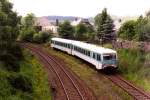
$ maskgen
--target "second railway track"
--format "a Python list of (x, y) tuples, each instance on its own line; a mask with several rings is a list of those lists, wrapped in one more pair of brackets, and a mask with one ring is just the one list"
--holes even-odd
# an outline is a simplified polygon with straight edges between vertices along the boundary
[(46, 53), (41, 49), (38, 47), (36, 47), (30, 44), (23, 44), (23, 46), (28, 48), (38, 55), (43, 61), (49, 65), (48, 69), (55, 73), (55, 74), (59, 81), (61, 85), (61, 90), (62, 88), (64, 92), (63, 93), (61, 97), (63, 97), (60, 99), (65, 100), (95, 100), (95, 98), (92, 94), (92, 93), (88, 92), (90, 91), (86, 89), (88, 88), (84, 88), (83, 84), (80, 83), (82, 82), (78, 82), (75, 76), (74, 78), (73, 75), (67, 70), (69, 69), (65, 69), (62, 65), (62, 64), (58, 63), (60, 62), (58, 61), (51, 56)]
[(150, 100), (150, 95), (139, 88), (135, 86), (131, 83), (126, 80), (119, 75), (117, 74), (115, 75), (104, 75), (108, 78), (115, 84), (124, 90), (136, 100)]

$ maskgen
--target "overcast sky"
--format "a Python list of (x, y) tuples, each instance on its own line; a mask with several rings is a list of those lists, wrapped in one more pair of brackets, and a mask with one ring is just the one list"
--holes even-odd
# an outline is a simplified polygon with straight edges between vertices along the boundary
[(92, 17), (101, 12), (103, 8), (107, 8), (109, 13), (113, 15), (122, 16), (137, 16), (143, 14), (148, 10), (150, 9), (150, 0), (8, 0), (11, 1), (14, 5), (14, 10), (18, 12), (19, 14), (24, 16), (28, 13), (33, 13), (37, 16), (40, 17), (38, 16), (56, 15), (71, 16), (88, 17)]

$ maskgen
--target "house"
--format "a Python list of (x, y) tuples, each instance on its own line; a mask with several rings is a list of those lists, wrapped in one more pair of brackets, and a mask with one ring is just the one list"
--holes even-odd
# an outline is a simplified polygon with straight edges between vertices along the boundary
[(52, 31), (53, 33), (57, 33), (58, 26), (56, 21), (54, 22), (50, 22), (47, 18), (43, 17), (39, 18), (38, 18), (36, 22), (36, 26), (41, 26), (41, 28), (42, 26), (41, 31)]
[(89, 21), (88, 19), (80, 18), (76, 18), (75, 20), (71, 22), (72, 27), (73, 26), (77, 26), (79, 23), (83, 23), (92, 25)]

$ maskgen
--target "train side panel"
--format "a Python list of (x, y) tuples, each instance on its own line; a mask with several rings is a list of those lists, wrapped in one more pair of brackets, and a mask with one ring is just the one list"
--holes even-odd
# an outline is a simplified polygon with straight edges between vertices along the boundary
[(96, 67), (96, 69), (102, 69), (102, 64), (96, 60), (92, 58), (81, 53), (76, 51), (72, 50), (72, 55), (74, 55), (90, 63)]
[(71, 49), (60, 46), (53, 44), (51, 44), (51, 47), (54, 48), (67, 52), (69, 54), (71, 54)]

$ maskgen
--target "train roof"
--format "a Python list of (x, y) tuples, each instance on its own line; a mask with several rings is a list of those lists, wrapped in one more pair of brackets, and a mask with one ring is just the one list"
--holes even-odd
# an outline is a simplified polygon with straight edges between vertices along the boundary
[(89, 50), (94, 52), (97, 53), (103, 54), (104, 53), (116, 53), (116, 51), (114, 50), (102, 47), (91, 44), (78, 41), (74, 41), (76, 42), (72, 43), (76, 46)]
[(72, 40), (59, 38), (53, 38), (50, 40), (60, 41), (61, 42), (68, 43), (72, 43), (74, 41)]
[(108, 53), (116, 53), (116, 51), (114, 50), (102, 47), (91, 44), (78, 41), (65, 39), (59, 38), (52, 38), (52, 40), (54, 40), (66, 43), (70, 43), (81, 48), (92, 51), (96, 53), (101, 53), (99, 54)]

